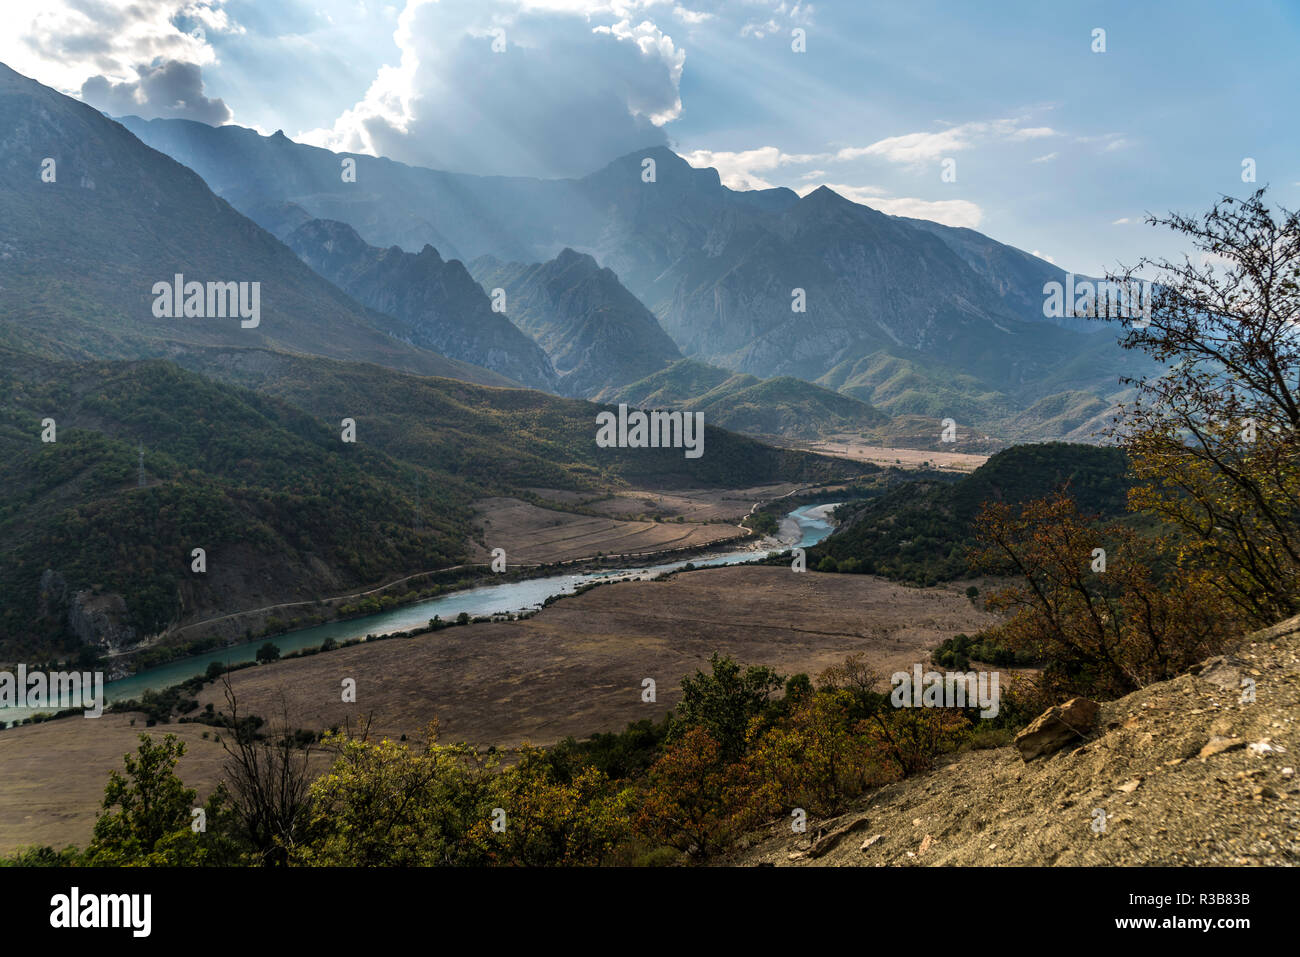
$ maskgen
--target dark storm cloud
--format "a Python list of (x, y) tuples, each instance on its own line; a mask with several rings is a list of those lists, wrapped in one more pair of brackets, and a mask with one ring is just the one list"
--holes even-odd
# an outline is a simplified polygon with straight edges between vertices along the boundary
[(220, 125), (230, 120), (232, 113), (222, 99), (205, 97), (201, 68), (197, 65), (168, 59), (146, 67), (137, 68), (138, 80), (115, 83), (102, 76), (93, 76), (82, 84), (80, 95), (84, 101), (113, 116), (136, 115), (146, 118), (181, 118), (195, 120), (212, 125)]

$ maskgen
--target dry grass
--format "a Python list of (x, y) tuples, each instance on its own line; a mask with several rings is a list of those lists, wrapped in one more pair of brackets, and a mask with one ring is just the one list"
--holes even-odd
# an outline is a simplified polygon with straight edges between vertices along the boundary
[(868, 445), (852, 438), (836, 438), (830, 440), (813, 442), (800, 446), (810, 451), (867, 462), (885, 467), (893, 466), (910, 469), (929, 467), (941, 470), (967, 473), (972, 472), (987, 461), (990, 456), (981, 454), (920, 450)]
[[(746, 663), (769, 664), (784, 673), (816, 673), (858, 651), (886, 674), (925, 659), (929, 649), (955, 632), (973, 632), (991, 620), (954, 587), (915, 590), (865, 575), (795, 574), (784, 567), (732, 567), (681, 574), (664, 582), (631, 582), (601, 587), (554, 605), (528, 620), (452, 628), (407, 639), (395, 639), (237, 672), (232, 676), (241, 711), (272, 718), (284, 693), (292, 726), (319, 729), (371, 716), (374, 733), (418, 738), (431, 718), (439, 718), (443, 739), (513, 747), (524, 741), (546, 745), (562, 738), (620, 729), (632, 720), (662, 717), (676, 701), (680, 678), (704, 667), (715, 649)], [(110, 715), (95, 721), (74, 718), (0, 732), (0, 853), (31, 843), (86, 843), (107, 775), (136, 744), (127, 716)], [(222, 761), (219, 746), (201, 739), (202, 725), (174, 725), (150, 730), (179, 732), (192, 747), (180, 768), (184, 781), (204, 793), (217, 781)], [(651, 705), (641, 701), (642, 679), (655, 678), (659, 699)], [(341, 681), (356, 679), (357, 704), (342, 703)], [(198, 697), (224, 708), (220, 687), (209, 684)]]
[(650, 554), (667, 550), (697, 547), (731, 541), (744, 537), (744, 531), (733, 524), (662, 523), (653, 521), (626, 521), (545, 509), (511, 498), (493, 498), (479, 502), (477, 519), (482, 531), (482, 546), (478, 546), (473, 561), (489, 561), (492, 548), (504, 548), (509, 564), (537, 564), (582, 559), (602, 553), (606, 555)]

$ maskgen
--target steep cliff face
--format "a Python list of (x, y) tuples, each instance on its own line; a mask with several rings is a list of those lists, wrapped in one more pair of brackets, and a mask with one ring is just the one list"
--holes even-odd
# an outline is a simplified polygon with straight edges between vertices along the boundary
[(337, 221), (311, 220), (288, 233), (286, 243), (310, 266), (361, 303), (399, 321), (392, 333), (411, 343), (495, 371), (529, 387), (555, 392), (558, 378), (546, 353), (501, 313), (493, 311), (490, 300), (459, 261), (444, 261), (434, 248), (426, 244), (419, 253), (408, 253), (395, 246), (385, 250), (369, 246), (351, 226)]
[(53, 622), (56, 628), (65, 628), (83, 644), (101, 653), (113, 653), (132, 648), (140, 640), (137, 630), (131, 623), (131, 616), (123, 596), (113, 592), (102, 592), (97, 589), (71, 590), (63, 574), (53, 569), (46, 569), (40, 576), (37, 608), (38, 617)]
[(682, 357), (675, 344), (648, 310), (624, 287), (612, 270), (600, 267), (592, 256), (565, 249), (552, 261), (537, 264), (503, 263), (489, 257), (476, 260), (469, 268), (484, 289), (501, 288), (506, 294), (507, 312), (523, 330), (534, 337), (550, 357), (560, 377), (559, 388), (563, 394), (578, 397), (593, 397), (607, 389), (621, 387), (658, 371)]

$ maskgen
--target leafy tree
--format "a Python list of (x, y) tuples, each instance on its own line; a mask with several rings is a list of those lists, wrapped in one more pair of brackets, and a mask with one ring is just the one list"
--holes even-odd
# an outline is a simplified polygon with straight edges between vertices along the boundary
[(105, 792), (103, 810), (96, 820), (92, 840), (84, 857), (90, 865), (126, 866), (135, 865), (170, 866), (221, 865), (235, 862), (237, 848), (227, 831), (228, 818), (224, 789), (217, 788), (202, 807), (205, 830), (195, 832), (193, 810), (197, 808), (197, 791), (185, 787), (175, 772), (176, 763), (185, 752), (185, 743), (170, 733), (159, 741), (142, 732), (137, 753), (124, 755), (125, 774), (112, 770)]
[(745, 750), (746, 738), (751, 720), (767, 712), (774, 692), (782, 687), (783, 678), (768, 667), (751, 666), (743, 670), (732, 658), (715, 653), (710, 658), (711, 674), (699, 670), (681, 681), (682, 694), (669, 733), (669, 741), (680, 740), (688, 730), (697, 727), (704, 728), (718, 748), (721, 758), (728, 761), (738, 758)]
[(1019, 580), (988, 597), (989, 608), (1010, 612), (1010, 619), (990, 631), (992, 640), (1046, 662), (1045, 685), (1060, 695), (1118, 696), (1176, 674), (1212, 653), (1233, 630), (1224, 604), (1200, 581), (1177, 577), (1163, 585), (1152, 576), (1150, 556), (1159, 545), (1141, 541), (1131, 528), (1115, 523), (1102, 527), (1086, 521), (1068, 495), (1060, 494), (1015, 508), (999, 503), (987, 503), (977, 523), (980, 542), (974, 560), (990, 572), (1015, 575)]
[(1129, 454), (1138, 485), (1130, 495), (1133, 507), (1152, 511), (1189, 535), (1180, 557), (1187, 570), (1201, 574), (1255, 623), (1266, 624), (1300, 612), (1300, 390), (1300, 217), (1293, 211), (1268, 209), (1263, 188), (1244, 200), (1225, 197), (1203, 216), (1148, 217), (1147, 222), (1187, 237), (1204, 256), (1179, 262), (1145, 259), (1111, 280), (1128, 284), (1142, 271), (1155, 271), (1149, 314), (1140, 320), (1103, 316), (1126, 325), (1122, 346), (1144, 351), (1168, 368), (1135, 382), (1136, 399), (1122, 407), (1114, 431)]
[(785, 683), (785, 699), (787, 703), (792, 705), (806, 699), (813, 691), (812, 683), (808, 675), (804, 673), (799, 673), (789, 677)]
[(787, 716), (757, 738), (745, 760), (747, 772), (754, 784), (754, 809), (771, 814), (801, 806), (811, 813), (827, 815), (841, 811), (849, 800), (871, 785), (882, 784), (896, 776), (861, 725), (850, 718), (851, 695), (848, 691), (822, 692), (800, 696)]
[(257, 651), (255, 656), (258, 663), (270, 663), (278, 660), (281, 656), (280, 649), (272, 641), (266, 641)]
[(863, 725), (871, 740), (874, 751), (893, 765), (902, 777), (930, 770), (937, 756), (957, 749), (970, 733), (970, 722), (961, 711), (945, 708), (894, 708), (876, 710), (870, 722)]
[(68, 847), (61, 851), (57, 851), (52, 847), (47, 845), (24, 848), (9, 857), (0, 857), (0, 867), (65, 867), (76, 866), (81, 862), (82, 854), (74, 847)]
[(718, 743), (704, 726), (690, 728), (666, 747), (663, 755), (652, 768), (636, 825), (639, 831), (676, 849), (700, 857), (705, 857), (725, 847), (743, 823), (736, 819), (751, 806), (738, 780), (741, 776), (736, 766), (727, 764)]
[(422, 752), (386, 738), (376, 743), (336, 732), (326, 735), (325, 744), (338, 752), (331, 769), (311, 785), (306, 837), (293, 848), (294, 862), (330, 866), (419, 866), (488, 863), (486, 849), (474, 840), (476, 825), (490, 820), (493, 806), (491, 786), (496, 759), (485, 759), (466, 745), (441, 746), (436, 743), (436, 725), (429, 730), (429, 743)]
[(493, 805), (505, 811), (505, 830), (494, 833), (486, 819), (478, 822), (472, 830), (473, 837), (488, 849), (488, 858), (494, 862), (531, 866), (592, 865), (603, 863), (630, 831), (629, 818), (632, 802), (632, 789), (612, 787), (605, 774), (589, 766), (567, 781), (557, 780), (543, 751), (524, 745), (518, 763), (503, 770), (492, 783)]

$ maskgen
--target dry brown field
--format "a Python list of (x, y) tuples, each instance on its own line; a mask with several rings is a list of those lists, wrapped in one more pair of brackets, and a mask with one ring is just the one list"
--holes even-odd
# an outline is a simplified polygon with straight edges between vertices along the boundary
[[(744, 663), (767, 664), (784, 673), (816, 673), (858, 651), (886, 675), (924, 659), (930, 649), (956, 632), (974, 632), (993, 620), (963, 596), (963, 583), (928, 589), (909, 588), (866, 575), (797, 574), (782, 566), (718, 568), (680, 574), (667, 580), (610, 584), (558, 602), (528, 620), (462, 626), (241, 670), (232, 676), (241, 711), (272, 719), (283, 700), (292, 726), (315, 729), (370, 720), (372, 733), (418, 738), (431, 719), (438, 718), (442, 740), (508, 747), (620, 729), (632, 720), (661, 717), (676, 703), (681, 677), (705, 667), (715, 649)], [(94, 721), (74, 718), (0, 731), (0, 854), (28, 844), (86, 844), (109, 771), (119, 767), (143, 726), (141, 716), (109, 715)], [(191, 747), (178, 769), (184, 781), (204, 794), (219, 780), (223, 756), (218, 745), (202, 738), (205, 726), (172, 724), (148, 729), (152, 733), (178, 732)], [(340, 691), (343, 678), (356, 679), (357, 703), (345, 705)], [(199, 699), (224, 708), (220, 687), (207, 685)], [(657, 682), (657, 701), (642, 702), (642, 680)]]

